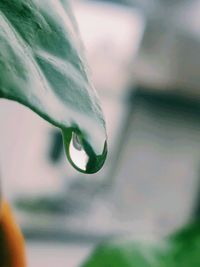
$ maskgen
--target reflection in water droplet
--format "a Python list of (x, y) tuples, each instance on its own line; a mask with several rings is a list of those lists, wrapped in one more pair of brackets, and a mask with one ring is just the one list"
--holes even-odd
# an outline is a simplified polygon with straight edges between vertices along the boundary
[(78, 171), (86, 173), (94, 173), (99, 171), (102, 167), (105, 161), (107, 153), (107, 144), (105, 140), (104, 147), (102, 148), (102, 152), (100, 155), (96, 155), (89, 143), (88, 143), (80, 132), (76, 132), (74, 131), (69, 134), (69, 131), (63, 133), (65, 144), (66, 153), (69, 161)]
[(73, 131), (69, 147), (69, 152), (71, 159), (76, 166), (80, 169), (84, 171), (86, 171), (87, 166), (89, 159), (89, 157), (85, 151), (82, 144), (81, 143), (80, 137), (75, 133)]

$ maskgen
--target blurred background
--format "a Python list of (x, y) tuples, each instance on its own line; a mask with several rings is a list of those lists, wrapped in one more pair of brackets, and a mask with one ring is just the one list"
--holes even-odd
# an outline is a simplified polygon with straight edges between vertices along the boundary
[(200, 209), (200, 67), (200, 0), (136, 0), (96, 1), (72, 0), (72, 4), (84, 45), (86, 57), (93, 81), (100, 97), (107, 124), (109, 152), (107, 161), (103, 169), (95, 175), (87, 175), (79, 173), (70, 166), (65, 157), (60, 132), (26, 108), (13, 102), (1, 100), (0, 111), (1, 135), (0, 144), (2, 152), (0, 156), (1, 172), (3, 179), (3, 193), (12, 204), (18, 221), (26, 237), (29, 267), (54, 266), (59, 263), (63, 266), (74, 267), (79, 266), (99, 242), (118, 236), (127, 235), (137, 239), (158, 239), (171, 233), (199, 215)]

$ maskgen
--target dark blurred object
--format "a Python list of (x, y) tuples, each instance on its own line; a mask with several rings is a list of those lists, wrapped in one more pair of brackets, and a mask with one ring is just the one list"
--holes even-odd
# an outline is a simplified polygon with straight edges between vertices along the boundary
[(63, 154), (63, 144), (62, 135), (60, 131), (58, 130), (53, 130), (51, 134), (52, 136), (51, 140), (50, 149), (49, 157), (53, 164), (54, 163), (59, 162)]

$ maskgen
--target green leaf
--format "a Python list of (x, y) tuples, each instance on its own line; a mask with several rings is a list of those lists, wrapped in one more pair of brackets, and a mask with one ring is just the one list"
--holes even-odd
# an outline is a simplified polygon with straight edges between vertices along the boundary
[(164, 243), (160, 244), (159, 249), (157, 249), (155, 244), (147, 244), (139, 242), (129, 241), (118, 241), (120, 242), (115, 241), (108, 244), (104, 244), (97, 248), (90, 258), (83, 266), (86, 267), (123, 267), (147, 267), (170, 266), (165, 264), (166, 260), (164, 254), (165, 251), (168, 250), (167, 244)]
[(191, 267), (196, 267), (200, 266), (200, 221), (196, 221), (196, 222), (190, 224), (183, 229), (174, 234), (170, 239), (173, 248), (172, 253), (171, 252), (173, 258), (174, 264), (173, 266), (184, 267), (193, 266)]
[(112, 242), (105, 244), (101, 245), (95, 250), (91, 256), (85, 263), (82, 267), (152, 267), (200, 267), (200, 223), (197, 222), (188, 226), (162, 241), (153, 243), (130, 241), (117, 242)]
[(100, 106), (94, 90), (88, 78), (86, 68), (82, 58), (82, 47), (79, 37), (75, 21), (67, 0), (0, 0), (0, 97), (17, 101), (30, 108), (42, 117), (63, 130), (67, 152), (69, 159), (74, 164), (68, 152), (73, 130), (78, 136), (89, 156), (94, 156), (96, 166), (93, 166), (93, 172), (97, 171), (103, 164), (106, 154), (105, 141), (106, 137), (104, 120)]

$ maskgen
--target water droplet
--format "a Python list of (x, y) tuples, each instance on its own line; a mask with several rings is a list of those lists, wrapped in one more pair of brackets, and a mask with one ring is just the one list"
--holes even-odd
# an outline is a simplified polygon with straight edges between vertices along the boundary
[(69, 147), (69, 151), (70, 157), (73, 162), (78, 169), (80, 169), (84, 171), (86, 171), (88, 162), (89, 162), (89, 157), (84, 149), (80, 139), (78, 135), (76, 133), (72, 133), (72, 136), (71, 141)]
[(79, 171), (84, 173), (88, 173), (89, 174), (98, 172), (102, 167), (105, 161), (107, 153), (107, 144), (105, 140), (104, 147), (102, 148), (102, 152), (100, 155), (96, 155), (89, 143), (86, 140), (80, 132), (71, 131), (71, 133), (69, 134), (64, 133), (65, 146), (66, 152), (68, 159), (72, 165), (74, 167)]

